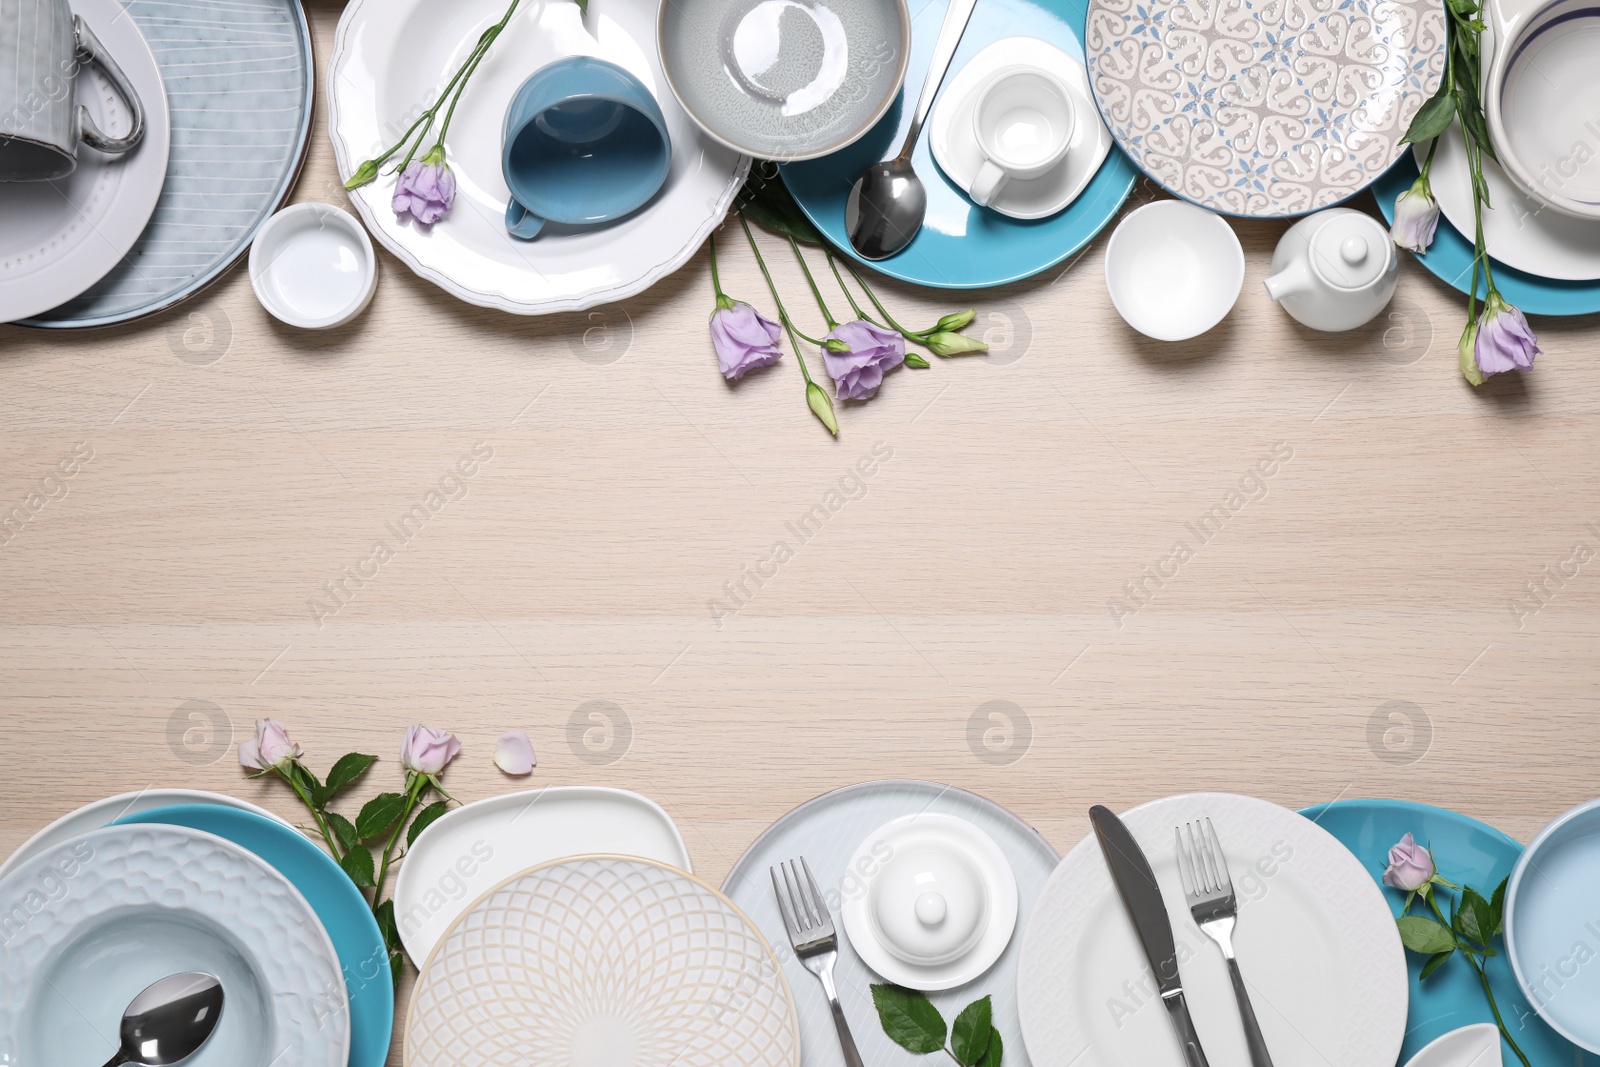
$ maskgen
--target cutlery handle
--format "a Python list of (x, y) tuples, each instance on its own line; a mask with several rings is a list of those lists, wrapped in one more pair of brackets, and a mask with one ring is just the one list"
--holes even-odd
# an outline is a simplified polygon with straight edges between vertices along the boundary
[(1183, 994), (1181, 990), (1163, 999), (1167, 1006), (1183, 1052), (1186, 1067), (1210, 1067), (1204, 1054)]
[(928, 114), (976, 4), (976, 0), (950, 0), (913, 116), (913, 120), (900, 153), (900, 158), (909, 158)]
[(1245, 1032), (1252, 1067), (1274, 1067), (1262, 1034), (1239, 967), (1235, 959), (1230, 957), (1227, 961), (1232, 982)]
[(838, 1038), (846, 1067), (865, 1067), (856, 1045), (837, 993), (831, 968), (821, 971), (819, 976), (829, 1003)]

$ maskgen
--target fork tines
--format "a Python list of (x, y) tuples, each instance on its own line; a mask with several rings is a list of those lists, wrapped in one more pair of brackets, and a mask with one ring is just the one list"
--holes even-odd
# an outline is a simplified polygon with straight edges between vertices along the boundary
[(1225, 855), (1211, 821), (1207, 816), (1202, 824), (1198, 821), (1175, 828), (1180, 875), (1186, 895), (1191, 898), (1204, 898), (1233, 895), (1233, 888)]
[(800, 857), (769, 868), (777, 900), (792, 944), (796, 951), (833, 942), (836, 936), (834, 924), (820, 890), (804, 858)]

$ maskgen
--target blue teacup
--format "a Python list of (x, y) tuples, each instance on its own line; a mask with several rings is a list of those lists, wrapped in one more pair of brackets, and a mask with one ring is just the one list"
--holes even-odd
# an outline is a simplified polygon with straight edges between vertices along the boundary
[(648, 89), (630, 73), (615, 64), (583, 55), (554, 61), (533, 74), (520, 88), (508, 108), (504, 124), (503, 173), (512, 196), (505, 217), (509, 233), (524, 240), (536, 236), (547, 221), (571, 225), (590, 225), (623, 217), (647, 203), (665, 183), (670, 165), (670, 139), (660, 107)]

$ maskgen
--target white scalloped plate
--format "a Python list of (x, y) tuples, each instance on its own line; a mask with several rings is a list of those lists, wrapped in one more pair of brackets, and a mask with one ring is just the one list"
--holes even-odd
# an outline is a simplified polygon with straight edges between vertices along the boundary
[[(350, 194), (355, 207), (376, 238), (414, 271), (469, 303), (529, 315), (578, 310), (636, 295), (683, 265), (722, 219), (747, 173), (751, 161), (700, 132), (668, 90), (656, 47), (656, 4), (651, 0), (591, 0), (586, 21), (571, 0), (525, 3), (486, 57), (464, 92), (447, 138), (448, 159), (458, 179), (457, 203), (449, 215), (431, 228), (400, 221), (390, 207), (395, 178), (387, 175)], [(551, 59), (570, 54), (595, 54), (628, 69), (652, 90), (664, 114), (672, 143), (672, 167), (666, 185), (647, 206), (614, 224), (583, 228), (549, 228), (532, 242), (519, 241), (506, 234), (502, 217), (509, 195), (501, 171), (502, 122), (508, 103), (524, 80)], [(342, 178), (396, 141), (470, 52), (483, 30), (503, 16), (505, 0), (351, 0), (340, 21), (329, 76), (330, 132)]]
[[(1262, 800), (1227, 794), (1189, 794), (1150, 802), (1121, 816), (1150, 861), (1172, 919), (1183, 986), (1206, 1055), (1214, 1065), (1250, 1063), (1227, 967), (1219, 950), (1190, 919), (1177, 870), (1174, 831), (1179, 824), (1210, 817), (1227, 857), (1239, 905), (1234, 947), (1275, 1067), (1393, 1067), (1402, 1048), (1408, 1008), (1407, 962), (1387, 900), (1360, 861), (1328, 833), (1301, 815)], [(1067, 854), (1041, 894), (1023, 938), (1017, 990), (1024, 1039), (1035, 1067), (1182, 1067), (1183, 1059), (1169, 1019), (1096, 839), (1090, 835)]]
[(139, 823), (96, 830), (41, 852), (0, 881), (0, 1065), (7, 1067), (103, 1063), (117, 1050), (120, 1016), (136, 994), (161, 977), (194, 969), (222, 980), (225, 1002), (215, 1033), (184, 1067), (346, 1067), (349, 1049), (349, 1000), (335, 950), (311, 907), (283, 875), (243, 848), (210, 834), (183, 827)]
[(616, 855), (565, 859), (515, 876), (479, 899), (434, 949), (415, 987), (405, 1027), (404, 1067), (794, 1067), (799, 1065), (799, 1039), (790, 990), (769, 945), (745, 915), (722, 894), (674, 867)]

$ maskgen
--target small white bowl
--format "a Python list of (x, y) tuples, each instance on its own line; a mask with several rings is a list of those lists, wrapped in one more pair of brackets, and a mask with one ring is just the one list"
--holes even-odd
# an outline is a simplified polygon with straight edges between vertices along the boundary
[(370, 302), (376, 289), (377, 263), (371, 239), (355, 217), (334, 205), (309, 201), (286, 208), (267, 221), (254, 240), (249, 257), (249, 275), (257, 299), (270, 314), (290, 325), (307, 329), (325, 329), (343, 325), (361, 313)]
[(1241, 244), (1229, 224), (1218, 215), (1183, 201), (1164, 199), (1133, 211), (1118, 225), (1108, 244), (1104, 268), (1110, 298), (1122, 318), (1137, 331), (1157, 340), (1177, 341), (1199, 336), (1218, 324), (1232, 309), (1241, 291), (1244, 273), (1244, 258)]

